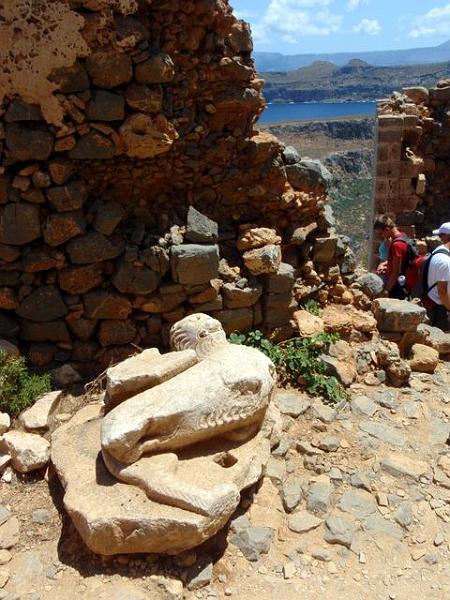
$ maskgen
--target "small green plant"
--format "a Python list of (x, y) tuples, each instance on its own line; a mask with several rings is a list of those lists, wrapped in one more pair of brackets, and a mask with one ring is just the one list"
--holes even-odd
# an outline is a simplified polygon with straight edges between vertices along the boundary
[(282, 356), (282, 352), (280, 348), (265, 337), (259, 329), (246, 334), (234, 333), (230, 335), (229, 340), (232, 343), (245, 345), (256, 348), (268, 356), (277, 367), (279, 366)]
[(294, 338), (278, 344), (274, 344), (263, 335), (261, 331), (256, 330), (246, 334), (233, 333), (228, 340), (232, 343), (247, 345), (258, 349), (268, 356), (276, 366), (278, 375), (282, 384), (290, 384), (294, 386), (302, 386), (313, 396), (321, 396), (330, 403), (337, 403), (349, 397), (346, 390), (336, 378), (325, 373), (325, 366), (319, 358), (322, 353), (326, 352), (330, 344), (336, 342), (339, 338), (338, 334), (321, 333), (311, 337), (299, 338)]
[(11, 417), (15, 417), (23, 410), (33, 405), (33, 404), (39, 396), (51, 390), (50, 376), (46, 374), (44, 375), (30, 374), (23, 357), (13, 357), (0, 350), (0, 411), (7, 412)]
[(319, 303), (312, 299), (307, 299), (303, 305), (303, 308), (310, 313), (315, 316), (321, 316), (322, 311), (320, 306)]

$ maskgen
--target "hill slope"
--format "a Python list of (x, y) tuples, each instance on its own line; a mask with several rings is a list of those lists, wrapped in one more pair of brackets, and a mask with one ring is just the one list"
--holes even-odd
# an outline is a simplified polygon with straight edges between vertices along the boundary
[(316, 61), (329, 61), (341, 67), (354, 58), (361, 59), (374, 66), (392, 66), (405, 65), (428, 64), (450, 61), (450, 40), (442, 44), (434, 47), (368, 52), (356, 52), (313, 54), (285, 55), (278, 53), (258, 52), (254, 53), (257, 68), (260, 72), (267, 71), (286, 71), (296, 69), (303, 66), (307, 66)]
[(342, 67), (327, 61), (316, 61), (312, 65), (287, 72), (267, 73), (260, 73), (266, 81), (265, 88), (265, 96), (267, 101), (277, 101), (284, 102), (295, 101), (300, 102), (338, 100), (371, 100), (388, 96), (394, 91), (406, 86), (421, 85), (431, 88), (437, 80), (450, 77), (450, 62), (433, 64), (396, 67), (379, 67), (370, 65), (360, 60), (354, 60)]

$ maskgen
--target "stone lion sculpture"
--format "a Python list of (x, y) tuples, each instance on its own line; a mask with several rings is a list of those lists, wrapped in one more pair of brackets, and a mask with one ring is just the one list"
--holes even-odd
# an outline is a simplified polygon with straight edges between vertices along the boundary
[(167, 453), (215, 438), (222, 437), (241, 442), (249, 438), (260, 429), (275, 381), (275, 368), (272, 362), (257, 349), (229, 344), (220, 322), (204, 314), (192, 314), (172, 326), (170, 337), (174, 354), (185, 353), (197, 363), (167, 381), (125, 401), (105, 416), (102, 425), (101, 445), (103, 458), (108, 469), (118, 479), (141, 487), (150, 498), (204, 514), (212, 514), (225, 507), (238, 504), (240, 493), (235, 484), (223, 483), (212, 488), (200, 485), (190, 485), (177, 476), (177, 455)]
[(275, 382), (275, 367), (267, 357), (256, 349), (228, 343), (220, 322), (204, 314), (193, 314), (174, 324), (170, 333), (172, 352), (162, 355), (155, 349), (147, 350), (108, 370), (106, 406), (92, 405), (81, 410), (73, 419), (55, 432), (52, 441), (52, 460), (65, 489), (64, 504), (86, 544), (95, 552), (106, 554), (130, 552), (161, 552), (173, 554), (199, 545), (226, 524), (238, 505), (241, 491), (259, 480), (270, 455), (269, 430), (265, 416)]

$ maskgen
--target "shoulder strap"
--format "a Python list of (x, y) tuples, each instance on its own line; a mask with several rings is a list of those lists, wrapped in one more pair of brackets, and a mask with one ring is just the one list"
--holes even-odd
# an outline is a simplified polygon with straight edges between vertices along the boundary
[(430, 259), (430, 261), (432, 257), (438, 254), (443, 254), (449, 257), (450, 259), (450, 250), (449, 250), (445, 248), (438, 248), (431, 254)]
[(428, 275), (431, 261), (434, 256), (438, 254), (444, 254), (450, 258), (450, 251), (445, 248), (438, 248), (430, 254), (429, 258), (426, 262), (424, 269), (424, 278), (426, 285), (424, 286), (426, 289), (425, 294), (427, 294), (433, 289), (437, 286), (438, 282), (435, 282), (432, 286), (428, 287)]
[(401, 241), (407, 244), (411, 240), (406, 235), (402, 235), (397, 237), (392, 240), (391, 245), (398, 241)]

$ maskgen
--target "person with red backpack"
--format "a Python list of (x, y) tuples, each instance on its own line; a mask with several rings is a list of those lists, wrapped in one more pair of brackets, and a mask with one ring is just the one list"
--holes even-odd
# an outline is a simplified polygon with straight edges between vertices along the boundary
[(441, 225), (438, 229), (433, 231), (433, 235), (438, 235), (443, 243), (430, 254), (424, 267), (424, 279), (425, 293), (422, 302), (427, 309), (432, 326), (438, 327), (444, 331), (450, 331), (450, 221)]
[(399, 230), (393, 220), (388, 215), (378, 215), (375, 220), (373, 226), (374, 234), (380, 241), (385, 240), (389, 248), (388, 252), (388, 256), (385, 266), (386, 281), (385, 286), (385, 292), (390, 298), (403, 299), (407, 298), (407, 291), (405, 287), (405, 276), (409, 265), (417, 255), (417, 253), (412, 242), (405, 233)]

